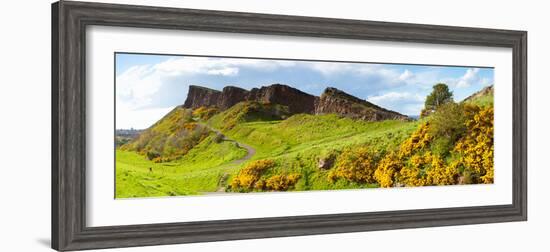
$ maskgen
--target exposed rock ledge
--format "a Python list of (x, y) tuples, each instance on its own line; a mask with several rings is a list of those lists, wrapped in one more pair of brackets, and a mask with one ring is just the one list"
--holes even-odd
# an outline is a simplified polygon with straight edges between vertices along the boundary
[(335, 113), (349, 118), (358, 119), (369, 121), (376, 121), (392, 119), (403, 120), (409, 119), (408, 117), (393, 111), (385, 109), (369, 102), (358, 98), (332, 87), (326, 88), (322, 95), (319, 97), (311, 95), (289, 86), (281, 84), (274, 84), (269, 86), (263, 86), (260, 88), (254, 88), (250, 91), (234, 86), (227, 86), (221, 91), (194, 85), (189, 86), (189, 90), (188, 95), (183, 107), (194, 109), (202, 106), (211, 107), (216, 107), (222, 110), (227, 109), (240, 102), (245, 101), (257, 101), (257, 102), (278, 104), (287, 106), (291, 114), (305, 113), (310, 114), (322, 114)]

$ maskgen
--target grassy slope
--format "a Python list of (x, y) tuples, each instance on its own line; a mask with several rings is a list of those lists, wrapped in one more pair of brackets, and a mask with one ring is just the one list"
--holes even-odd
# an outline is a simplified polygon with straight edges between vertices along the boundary
[(241, 123), (246, 122), (254, 122), (259, 121), (261, 122), (279, 120), (284, 119), (289, 117), (288, 107), (276, 104), (264, 104), (257, 102), (240, 102), (227, 110), (211, 118), (209, 124), (214, 125), (220, 130), (229, 130)]
[[(171, 162), (159, 163), (155, 163), (146, 159), (145, 157), (134, 152), (117, 149), (116, 156), (116, 197), (120, 198), (196, 194), (202, 191), (215, 191), (218, 187), (219, 178), (225, 173), (239, 167), (235, 165), (231, 165), (231, 161), (238, 159), (246, 155), (246, 150), (239, 148), (232, 142), (224, 141), (220, 143), (216, 143), (212, 141), (213, 135), (204, 140), (190, 151), (182, 158)], [(148, 169), (152, 167), (152, 172)]]
[[(117, 189), (116, 194), (117, 198), (199, 194), (203, 192), (210, 192), (219, 190), (221, 178), (225, 176), (228, 180), (250, 161), (268, 158), (276, 161), (276, 166), (267, 171), (265, 175), (288, 173), (301, 173), (301, 178), (296, 186), (295, 190), (315, 190), (345, 188), (356, 188), (368, 186), (339, 182), (334, 184), (327, 181), (326, 172), (317, 168), (318, 157), (328, 153), (366, 143), (374, 149), (382, 151), (396, 146), (411, 134), (418, 123), (399, 121), (365, 122), (342, 118), (334, 114), (318, 116), (299, 114), (284, 120), (266, 121), (274, 117), (262, 118), (255, 109), (249, 111), (250, 115), (242, 114), (244, 104), (238, 104), (232, 108), (211, 118), (208, 122), (212, 127), (222, 130), (224, 134), (230, 138), (249, 145), (256, 149), (256, 154), (248, 161), (238, 165), (232, 161), (246, 156), (246, 150), (237, 147), (234, 142), (225, 141), (219, 144), (212, 141), (214, 134), (212, 133), (181, 158), (174, 161), (162, 163), (154, 163), (148, 160), (144, 156), (132, 151), (118, 149), (116, 158), (117, 172), (116, 181)], [(227, 120), (229, 115), (238, 115), (238, 120)], [(161, 123), (163, 130), (171, 125)], [(150, 166), (153, 171), (149, 171)]]
[(494, 96), (491, 92), (491, 94), (489, 94), (477, 97), (467, 101), (465, 102), (476, 105), (483, 107), (489, 106), (493, 106), (494, 100)]
[(167, 160), (174, 160), (184, 155), (198, 144), (211, 133), (207, 128), (196, 124), (192, 116), (191, 110), (178, 107), (176, 107), (156, 123), (144, 131), (134, 140), (122, 146), (121, 149), (138, 152), (143, 155), (148, 153), (151, 157), (155, 156)]
[[(375, 150), (382, 151), (396, 147), (416, 128), (417, 122), (392, 121), (372, 122), (357, 121), (346, 118), (342, 118), (334, 114), (318, 116), (299, 114), (282, 121), (240, 123), (232, 129), (224, 133), (232, 138), (256, 148), (257, 152), (252, 160), (271, 158), (276, 162), (276, 166), (267, 171), (265, 176), (284, 173), (301, 173), (301, 178), (296, 186), (296, 190), (317, 190), (343, 188), (357, 188), (368, 185), (341, 184), (342, 182), (334, 184), (328, 182), (326, 171), (318, 170), (317, 165), (319, 156), (332, 152), (337, 152), (347, 147), (351, 147), (361, 144), (366, 144)], [(213, 127), (223, 128), (223, 122), (218, 117), (223, 117), (223, 113), (216, 116), (210, 121)]]

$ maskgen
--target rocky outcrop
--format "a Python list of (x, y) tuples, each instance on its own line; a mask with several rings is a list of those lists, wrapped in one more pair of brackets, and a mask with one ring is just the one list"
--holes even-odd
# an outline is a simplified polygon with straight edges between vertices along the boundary
[(318, 161), (318, 168), (322, 170), (328, 170), (333, 167), (334, 163), (336, 159), (336, 155), (334, 154), (332, 154), (327, 156), (319, 158)]
[(218, 107), (218, 102), (221, 96), (221, 91), (199, 86), (191, 85), (189, 87), (187, 98), (183, 105), (184, 108), (189, 108), (194, 109), (202, 106), (209, 107)]
[(237, 103), (245, 100), (249, 92), (247, 90), (237, 87), (231, 86), (227, 86), (221, 91), (199, 86), (191, 85), (189, 87), (187, 98), (183, 105), (184, 108), (188, 108), (195, 109), (203, 106), (206, 107), (216, 107), (222, 110), (229, 108)]
[(338, 89), (329, 87), (325, 89), (325, 90), (316, 103), (315, 108), (315, 114), (326, 114), (333, 113), (354, 119), (359, 119), (369, 121), (394, 120), (406, 120), (408, 117), (393, 111), (382, 108), (369, 102), (348, 94)]
[(250, 101), (256, 101), (264, 103), (279, 104), (288, 107), (290, 113), (293, 114), (304, 113), (313, 114), (315, 110), (314, 104), (315, 96), (305, 93), (299, 90), (286, 85), (278, 84), (273, 84), (273, 85), (261, 87), (262, 88), (253, 88), (249, 93), (247, 100)]
[(286, 85), (280, 84), (258, 87), (249, 91), (238, 87), (231, 86), (227, 86), (221, 91), (193, 85), (189, 86), (188, 96), (183, 107), (194, 109), (202, 106), (209, 107), (216, 107), (222, 110), (225, 110), (242, 101), (254, 101), (266, 104), (279, 104), (287, 107), (290, 114), (306, 113), (307, 114), (325, 114), (334, 113), (350, 118), (371, 121), (376, 121), (392, 119), (405, 120), (409, 118), (394, 111), (388, 110), (334, 88), (328, 87), (320, 97), (311, 95)]
[(315, 96), (303, 92), (292, 87), (280, 84), (274, 84), (269, 86), (264, 86), (260, 88), (254, 88), (250, 91), (237, 87), (231, 86), (227, 86), (221, 91), (193, 85), (189, 86), (188, 95), (183, 107), (194, 109), (202, 106), (211, 107), (216, 107), (222, 110), (225, 110), (242, 101), (255, 101), (263, 103), (269, 103), (287, 106), (291, 114), (304, 113), (314, 114), (315, 109), (314, 104)]
[(250, 92), (246, 90), (238, 87), (232, 86), (227, 86), (223, 88), (221, 96), (217, 105), (217, 107), (223, 110), (227, 109), (242, 101), (246, 100), (247, 97), (249, 93)]

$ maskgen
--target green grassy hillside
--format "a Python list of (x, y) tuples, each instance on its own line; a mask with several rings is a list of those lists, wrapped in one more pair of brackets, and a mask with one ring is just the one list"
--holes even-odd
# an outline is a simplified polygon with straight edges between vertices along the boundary
[(477, 92), (466, 98), (463, 102), (466, 103), (483, 107), (493, 106), (494, 100), (494, 89), (493, 85), (490, 85)]
[[(316, 115), (297, 114), (283, 121), (251, 122), (244, 122), (237, 125), (224, 133), (232, 138), (255, 147), (258, 151), (254, 159), (259, 159), (269, 157), (276, 157), (284, 154), (286, 155), (311, 148), (330, 147), (339, 148), (350, 145), (369, 141), (372, 142), (374, 148), (383, 149), (389, 146), (395, 146), (414, 129), (416, 123), (397, 121), (367, 122), (340, 117), (334, 114), (322, 115)], [(214, 124), (213, 127), (218, 126)]]
[[(318, 168), (318, 159), (324, 155), (331, 155), (344, 149), (360, 144), (369, 144), (375, 149), (384, 150), (388, 148), (394, 148), (413, 131), (417, 123), (400, 121), (367, 122), (343, 118), (333, 114), (319, 116), (300, 114), (292, 116), (285, 120), (280, 120), (287, 115), (284, 107), (253, 103), (242, 103), (212, 117), (209, 121), (195, 121), (191, 116), (191, 111), (177, 108), (148, 130), (150, 135), (141, 136), (137, 140), (117, 149), (117, 198), (134, 197), (201, 194), (207, 192), (223, 191), (243, 167), (255, 161), (268, 158), (275, 161), (274, 166), (266, 172), (265, 176), (290, 173), (300, 173), (301, 178), (294, 189), (299, 190), (316, 190), (349, 187), (349, 184), (328, 183), (327, 172)], [(172, 124), (184, 125), (192, 123), (209, 130), (207, 136), (180, 158), (155, 163), (156, 160), (148, 160), (146, 151), (161, 150), (154, 146), (168, 138), (183, 128)], [(247, 151), (238, 144), (251, 146), (255, 152), (249, 160), (238, 160), (247, 155)], [(216, 139), (220, 138), (212, 130), (221, 130), (227, 139), (218, 143)], [(356, 184), (356, 188), (368, 186)], [(228, 120), (228, 118), (239, 118), (236, 120)]]
[(157, 163), (150, 160), (136, 152), (127, 150), (117, 149), (116, 154), (116, 198), (140, 197), (163, 196), (186, 195), (198, 194), (199, 192), (214, 191), (218, 189), (220, 180), (225, 174), (233, 172), (239, 166), (231, 163), (246, 155), (246, 150), (242, 148), (237, 147), (234, 142), (224, 141), (217, 143), (213, 134), (202, 141), (181, 158), (173, 161)]
[[(461, 104), (450, 103), (429, 116), (419, 121), (407, 121), (391, 120), (372, 122), (350, 119), (334, 114), (318, 115), (300, 114), (290, 115), (286, 106), (253, 102), (242, 102), (222, 112), (201, 108), (194, 111), (177, 107), (136, 139), (116, 149), (116, 194), (117, 198), (188, 195), (229, 192), (344, 189), (376, 187), (437, 185), (468, 183), (492, 183), (492, 164), (483, 162), (492, 159), (492, 94), (480, 95)], [(194, 116), (209, 110), (208, 116)]]
[(138, 138), (122, 146), (122, 150), (137, 152), (148, 157), (148, 159), (156, 162), (169, 161), (177, 159), (185, 155), (197, 145), (212, 133), (208, 128), (196, 123), (192, 115), (192, 111), (180, 107), (176, 107), (160, 120), (149, 128), (140, 134)]
[(214, 116), (209, 120), (210, 124), (221, 130), (229, 130), (241, 123), (245, 122), (262, 121), (269, 121), (287, 119), (290, 115), (288, 107), (277, 104), (267, 104), (251, 101), (247, 101), (238, 103), (225, 111)]
[[(367, 145), (373, 150), (382, 152), (396, 148), (417, 126), (418, 122), (396, 121), (391, 120), (378, 122), (368, 122), (341, 117), (334, 114), (318, 115), (297, 114), (283, 121), (251, 122), (242, 122), (224, 133), (235, 140), (253, 146), (258, 151), (251, 161), (266, 159), (274, 161), (274, 165), (262, 173), (262, 177), (267, 178), (283, 174), (299, 174), (300, 178), (294, 188), (296, 190), (318, 190), (342, 188), (357, 188), (370, 186), (343, 182), (330, 183), (328, 179), (328, 171), (319, 168), (319, 160), (326, 156), (337, 156), (342, 150), (362, 145)], [(218, 121), (213, 118), (212, 125), (216, 127)]]
[(493, 106), (494, 101), (494, 97), (493, 93), (492, 93), (481, 96), (472, 98), (472, 99), (465, 101), (467, 103), (483, 107), (492, 106)]

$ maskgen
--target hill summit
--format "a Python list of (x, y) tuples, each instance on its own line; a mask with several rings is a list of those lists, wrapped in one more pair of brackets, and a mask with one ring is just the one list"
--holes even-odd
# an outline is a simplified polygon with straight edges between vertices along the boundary
[(249, 91), (238, 87), (230, 86), (224, 87), (222, 91), (215, 90), (200, 86), (193, 85), (189, 86), (188, 96), (182, 107), (186, 108), (195, 109), (201, 107), (215, 107), (221, 110), (226, 110), (240, 102), (246, 101), (259, 102), (265, 104), (276, 104), (288, 107), (289, 114), (328, 114), (332, 113), (355, 119), (360, 119), (368, 121), (378, 121), (391, 119), (396, 120), (406, 120), (408, 117), (399, 113), (385, 109), (369, 102), (346, 93), (338, 89), (331, 87), (326, 88), (320, 97), (308, 94), (298, 89), (279, 83), (267, 86), (263, 86), (259, 88), (254, 88)]
[(469, 96), (464, 99), (464, 101), (470, 101), (475, 100), (481, 98), (485, 96), (493, 96), (494, 94), (494, 87), (493, 85), (489, 85)]

